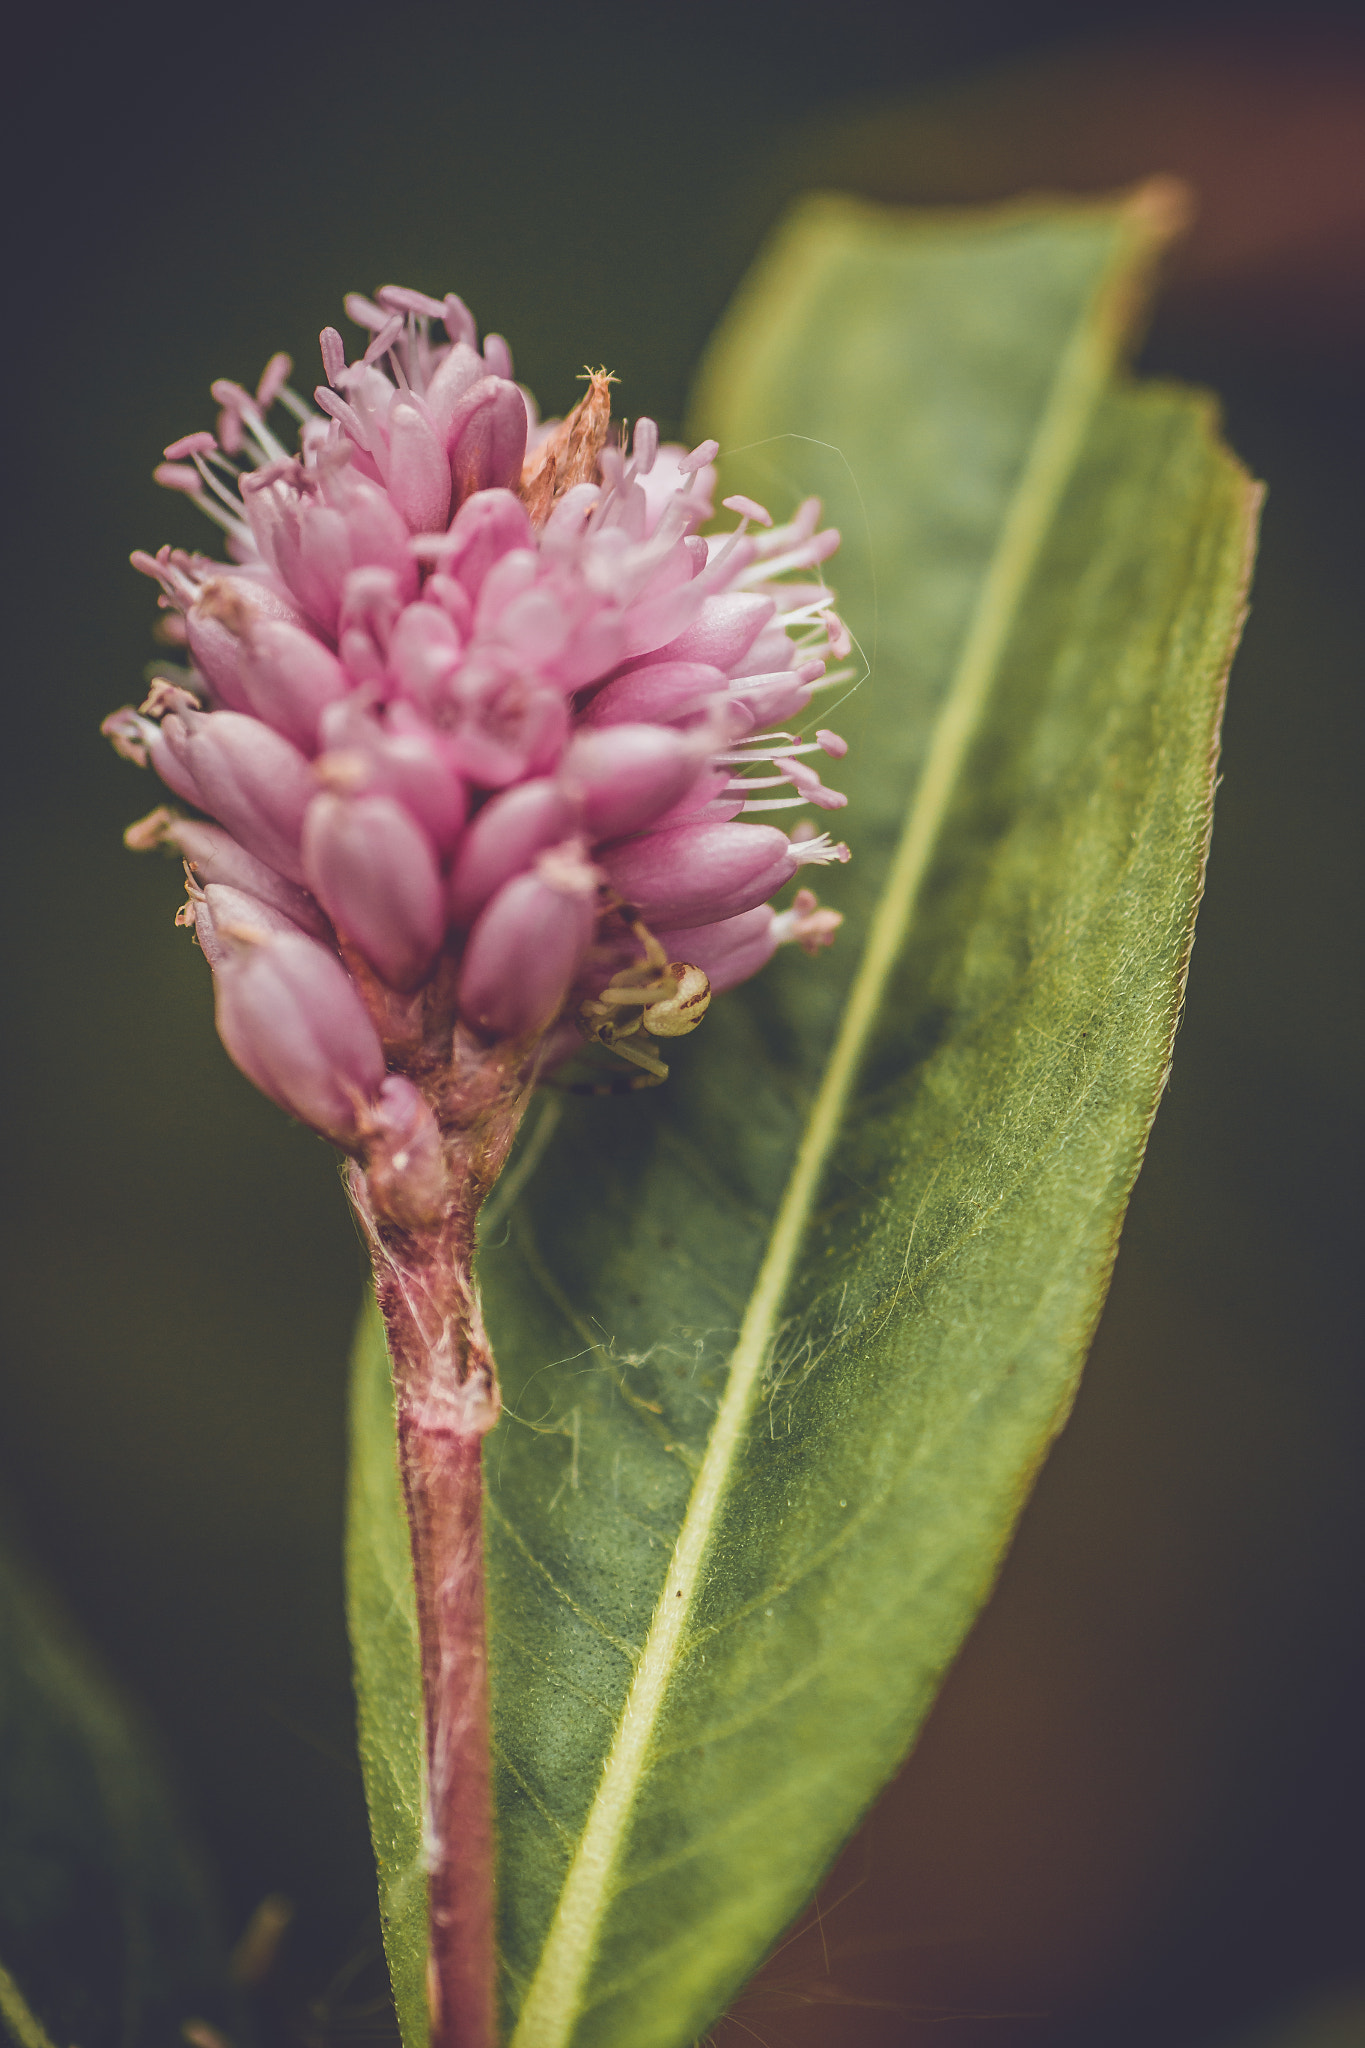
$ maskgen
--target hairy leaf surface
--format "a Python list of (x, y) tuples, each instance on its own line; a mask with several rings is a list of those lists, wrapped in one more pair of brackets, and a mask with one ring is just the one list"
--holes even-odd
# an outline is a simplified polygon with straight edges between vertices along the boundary
[(82, 2048), (164, 2048), (180, 2042), (182, 2025), (195, 2017), (237, 2030), (240, 2022), (204, 1872), (186, 1838), (145, 1738), (51, 1599), (12, 1557), (0, 1549), (0, 2032), (27, 2048), (78, 2041)]
[(487, 1217), (480, 1270), (508, 1411), (486, 1450), (504, 1999), (513, 2048), (668, 2048), (694, 2040), (761, 1959), (906, 1749), (992, 1580), (1036, 1468), (1068, 1411), (1169, 1057), (1205, 857), (1221, 693), (1242, 607), (1256, 497), (1196, 395), (1127, 384), (1113, 367), (1164, 224), (1160, 192), (1127, 203), (930, 218), (814, 200), (793, 215), (745, 289), (705, 368), (697, 421), (725, 450), (723, 481), (785, 511), (814, 488), (846, 536), (833, 581), (873, 672), (844, 703), (816, 702), (853, 746), (838, 772), (855, 859), (824, 891), (848, 916), (831, 954), (778, 961), (747, 989), (720, 1000), (656, 1094), (547, 1104), (525, 1138), (544, 1155)]

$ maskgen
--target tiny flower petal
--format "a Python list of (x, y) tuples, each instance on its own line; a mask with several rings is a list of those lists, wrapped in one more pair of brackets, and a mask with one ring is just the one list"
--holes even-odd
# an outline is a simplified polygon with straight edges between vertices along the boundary
[(587, 704), (580, 721), (591, 728), (633, 722), (673, 723), (703, 709), (711, 698), (726, 690), (726, 679), (721, 669), (698, 662), (667, 661), (633, 669), (605, 684)]
[(516, 1039), (544, 1029), (558, 1012), (590, 942), (595, 922), (597, 873), (572, 843), (541, 855), (534, 870), (506, 883), (479, 916), (465, 950), (458, 987), (459, 1011), (465, 1022), (488, 1038)]
[(424, 532), (444, 528), (449, 515), (451, 492), (451, 471), (444, 444), (426, 407), (408, 393), (398, 393), (389, 410), (390, 457), (387, 485), (391, 498), (413, 532)]
[(495, 376), (483, 380), (469, 391), (457, 406), (451, 428), (451, 465), (456, 494), (462, 501), (475, 491), (509, 486), (519, 479), (525, 455), (527, 420), (525, 405), (516, 386)]
[(671, 929), (665, 942), (670, 955), (697, 965), (707, 974), (713, 995), (722, 993), (750, 978), (766, 964), (777, 948), (776, 915), (766, 902), (730, 918), (692, 929)]
[(683, 826), (637, 838), (604, 851), (599, 859), (609, 882), (651, 928), (692, 926), (733, 916), (769, 898), (795, 872), (797, 847), (775, 827), (737, 823), (709, 823)]
[(753, 593), (730, 592), (706, 598), (695, 621), (660, 651), (660, 659), (705, 663), (732, 673), (773, 617), (776, 609), (773, 600)]
[(519, 783), (486, 801), (465, 833), (451, 874), (448, 901), (452, 921), (461, 928), (470, 925), (497, 890), (532, 864), (538, 854), (565, 839), (577, 826), (576, 806), (562, 787), (548, 777)]
[(376, 1095), (384, 1079), (384, 1052), (359, 992), (336, 956), (311, 938), (276, 933), (246, 938), (233, 929), (222, 934), (230, 942), (215, 971), (217, 1024), (224, 1045), (241, 1070), (292, 1115), (350, 1150), (359, 1140), (364, 1104)]
[(250, 628), (246, 636), (239, 669), (240, 685), (250, 710), (310, 756), (317, 751), (320, 717), (327, 706), (348, 694), (353, 684), (339, 661), (315, 636), (295, 624), (267, 619)]
[[(187, 771), (198, 794), (189, 797), (210, 813), (247, 849), (291, 881), (303, 880), (299, 843), (304, 814), (317, 786), (305, 757), (285, 738), (257, 720), (234, 712), (200, 713), (186, 710), (164, 719), (161, 729), (162, 745)], [(160, 766), (154, 746), (153, 763)]]
[(557, 775), (560, 785), (581, 807), (583, 827), (590, 839), (610, 839), (639, 830), (660, 812), (676, 804), (704, 771), (709, 748), (665, 727), (634, 722), (580, 735), (567, 749)]
[(227, 831), (206, 821), (184, 818), (163, 806), (126, 830), (123, 841), (134, 850), (145, 851), (159, 845), (173, 846), (183, 856), (201, 890), (216, 885), (227, 885), (259, 899), (315, 937), (327, 942), (331, 932), (313, 897), (242, 847)]
[(388, 796), (347, 797), (325, 792), (313, 800), (304, 819), (302, 846), (304, 870), (310, 887), (340, 932), (353, 942), (383, 980), (400, 991), (415, 988), (425, 977), (443, 938), (445, 919), (441, 878), (432, 844), (404, 808)]

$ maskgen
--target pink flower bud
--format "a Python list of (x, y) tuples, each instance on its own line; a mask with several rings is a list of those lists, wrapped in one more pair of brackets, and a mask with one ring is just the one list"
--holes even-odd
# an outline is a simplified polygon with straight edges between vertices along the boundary
[(670, 661), (639, 667), (606, 683), (588, 703), (579, 721), (590, 728), (640, 721), (671, 724), (703, 709), (711, 698), (726, 691), (726, 680), (720, 669), (698, 662)]
[(496, 663), (491, 674), (475, 682), (461, 676), (462, 714), (452, 737), (455, 763), (466, 780), (482, 788), (501, 788), (523, 777), (541, 775), (557, 763), (569, 731), (571, 713), (560, 691), (538, 685)]
[(387, 483), (389, 495), (413, 532), (428, 532), (444, 529), (450, 512), (451, 470), (443, 438), (426, 406), (410, 393), (400, 392), (391, 403), (388, 418), (390, 445)]
[(175, 846), (189, 865), (201, 889), (217, 884), (229, 886), (259, 899), (314, 936), (327, 942), (330, 930), (313, 897), (245, 850), (222, 828), (200, 820), (182, 818), (163, 806), (125, 832), (125, 844), (141, 852), (161, 844)]
[(378, 1216), (409, 1231), (430, 1228), (441, 1220), (448, 1193), (440, 1132), (432, 1111), (418, 1090), (405, 1076), (389, 1075), (379, 1089), (377, 1100), (364, 1114), (361, 1135), (370, 1203)]
[(304, 813), (316, 790), (316, 781), (304, 756), (283, 736), (257, 720), (235, 712), (200, 713), (185, 710), (163, 720), (160, 740), (177, 765), (185, 767), (198, 794), (189, 797), (216, 818), (245, 848), (293, 882), (304, 880), (299, 845)]
[(705, 598), (696, 620), (661, 651), (669, 660), (705, 663), (732, 674), (777, 610), (773, 599), (748, 592), (729, 592)]
[[(197, 808), (207, 810), (210, 806), (192, 770), (183, 743), (184, 729), (176, 719), (168, 718), (159, 726), (130, 712), (126, 715), (135, 725), (145, 747), (147, 757), (161, 779), (172, 792)], [(106, 720), (102, 729), (119, 744), (112, 719)]]
[(207, 683), (217, 706), (243, 712), (250, 708), (240, 677), (243, 629), (250, 621), (272, 619), (301, 624), (299, 612), (284, 598), (255, 579), (225, 575), (209, 579), (186, 614), (186, 638), (193, 661)]
[(445, 687), (458, 664), (462, 645), (460, 634), (446, 610), (435, 604), (418, 603), (408, 606), (396, 621), (389, 645), (387, 663), (389, 675), (407, 697), (428, 711), (446, 701)]
[(730, 701), (739, 716), (740, 729), (751, 731), (787, 723), (799, 717), (809, 705), (812, 692), (810, 683), (804, 680), (801, 671), (794, 670), (734, 681), (730, 689)]
[(490, 376), (477, 383), (462, 397), (454, 412), (449, 430), (452, 471), (456, 495), (461, 501), (482, 489), (510, 487), (519, 479), (524, 459), (528, 424), (524, 401), (515, 384)]
[(775, 827), (725, 822), (686, 825), (640, 837), (604, 852), (599, 858), (609, 883), (653, 928), (690, 927), (730, 918), (765, 901), (805, 863), (848, 858), (847, 848), (831, 848), (827, 840), (791, 841)]
[(398, 699), (377, 715), (357, 695), (329, 708), (322, 720), (322, 740), (328, 751), (316, 766), (321, 781), (344, 794), (384, 794), (397, 800), (425, 831), (440, 854), (450, 855), (458, 841), (467, 815), (467, 792), (454, 766), (451, 744), (412, 706)]
[(309, 885), (338, 929), (355, 944), (376, 972), (392, 987), (405, 991), (422, 982), (443, 939), (445, 918), (442, 883), (433, 847), (409, 813), (390, 797), (321, 795), (311, 802), (303, 825), (303, 862)]
[(670, 929), (661, 940), (671, 959), (699, 966), (708, 977), (713, 995), (723, 993), (754, 975), (771, 957), (779, 942), (775, 929), (776, 915), (766, 903), (732, 917), (693, 929)]
[(177, 921), (182, 923), (192, 921), (201, 947), (211, 967), (217, 969), (231, 949), (233, 932), (250, 931), (262, 936), (298, 934), (302, 929), (298, 923), (267, 900), (251, 892), (217, 882), (202, 890), (183, 908)]
[(345, 581), (338, 618), (339, 652), (344, 665), (357, 682), (381, 687), (387, 694), (387, 655), (392, 633), (403, 608), (399, 579), (390, 569), (366, 568), (350, 572)]
[(473, 600), (477, 598), (487, 574), (507, 553), (532, 547), (534, 537), (529, 516), (512, 490), (484, 490), (462, 504), (440, 546), (438, 558), (443, 573), (459, 581)]
[(452, 423), (458, 406), (468, 391), (487, 374), (481, 356), (467, 342), (457, 341), (446, 353), (428, 384), (424, 395), (433, 425), (447, 454), (450, 446)]
[(232, 1059), (253, 1082), (296, 1118), (350, 1150), (359, 1142), (364, 1106), (377, 1095), (384, 1078), (384, 1057), (379, 1037), (356, 987), (335, 955), (312, 939), (283, 933), (245, 939), (228, 932), (229, 945), (215, 972), (217, 1024), (221, 1038)]
[(597, 871), (583, 859), (579, 843), (571, 842), (540, 855), (534, 870), (509, 881), (489, 902), (473, 928), (462, 961), (458, 991), (459, 1010), (463, 1020), (489, 1039), (516, 1039), (545, 1029), (561, 1006), (592, 937), (595, 922)]
[(578, 736), (567, 749), (557, 775), (561, 787), (582, 806), (583, 827), (591, 840), (608, 839), (636, 831), (680, 800), (703, 771), (711, 748), (705, 735), (699, 742), (667, 728), (646, 724), (621, 724)]
[(448, 902), (452, 923), (467, 928), (498, 889), (528, 867), (540, 852), (565, 840), (577, 823), (575, 806), (559, 785), (547, 777), (520, 783), (485, 802), (464, 834), (450, 879)]
[(285, 621), (265, 619), (251, 626), (243, 644), (239, 673), (241, 687), (250, 710), (310, 756), (317, 751), (320, 717), (326, 706), (347, 695), (354, 685), (339, 661), (310, 631)]

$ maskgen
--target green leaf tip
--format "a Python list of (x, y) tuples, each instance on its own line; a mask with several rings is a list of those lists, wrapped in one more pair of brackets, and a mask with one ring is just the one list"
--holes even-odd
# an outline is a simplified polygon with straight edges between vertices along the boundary
[(1123, 380), (1117, 364), (1180, 199), (1164, 182), (1121, 201), (924, 217), (820, 197), (797, 208), (757, 264), (702, 369), (701, 423), (722, 442), (726, 486), (782, 503), (815, 489), (844, 532), (839, 599), (874, 667), (841, 707), (855, 863), (839, 877), (845, 932), (819, 963), (784, 961), (714, 1007), (707, 1034), (653, 1097), (565, 1105), (537, 1163), (485, 1231), (479, 1271), (507, 1409), (487, 1448), (489, 1580), (503, 1993), (511, 2048), (680, 2048), (703, 2032), (770, 1947), (906, 1750), (993, 1579), (1033, 1477), (1072, 1400), (1169, 1060), (1202, 880), (1224, 683), (1244, 604), (1257, 492), (1218, 443), (1205, 399)]
[(10, 1972), (0, 1962), (0, 2017), (13, 2040), (17, 2048), (55, 2048), (52, 2040), (26, 2001), (17, 1982)]

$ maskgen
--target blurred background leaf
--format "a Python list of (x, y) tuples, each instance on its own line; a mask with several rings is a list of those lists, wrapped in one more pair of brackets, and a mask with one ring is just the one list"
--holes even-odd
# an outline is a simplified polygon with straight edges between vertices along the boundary
[(340, 1571), (346, 1360), (363, 1270), (327, 1151), (260, 1102), (216, 1047), (202, 962), (172, 929), (176, 872), (122, 853), (121, 826), (152, 801), (149, 782), (107, 756), (97, 719), (139, 688), (152, 604), (125, 562), (131, 545), (202, 535), (148, 475), (164, 442), (210, 417), (209, 377), (254, 374), (281, 342), (305, 365), (345, 289), (393, 278), (463, 291), (552, 411), (572, 402), (585, 358), (622, 375), (621, 405), (678, 427), (690, 368), (769, 221), (793, 190), (843, 181), (889, 198), (979, 201), (1050, 183), (1086, 191), (1167, 169), (1193, 177), (1204, 214), (1143, 366), (1207, 381), (1226, 395), (1228, 439), (1271, 486), (1256, 604), (1233, 682), (1213, 861), (1172, 1087), (1156, 1127), (1081, 1400), (1033, 1499), (996, 1594), (952, 1673), (915, 1754), (741, 2014), (771, 2047), (1199, 2048), (1321, 1984), (1353, 1976), (1365, 1919), (1362, 1600), (1365, 1589), (1358, 1170), (1362, 1149), (1360, 837), (1365, 648), (1358, 345), (1365, 328), (1365, 58), (1356, 8), (1034, 0), (731, 7), (484, 10), (397, 0), (380, 21), (343, 0), (326, 15), (285, 3), (220, 19), (144, 8), (89, 19), (29, 10), (13, 31), (6, 227), (25, 334), (10, 421), (4, 864), (5, 1404), (0, 1466), (35, 1546), (112, 1668), (146, 1703), (222, 1876), (234, 1929), (270, 1889), (300, 1904), (285, 1953), (297, 2011), (374, 1942), (373, 1879), (350, 1704)]
[(22, 2048), (39, 2048), (24, 2036), (34, 2021), (61, 2045), (75, 2040), (84, 2048), (161, 2048), (180, 2043), (182, 2023), (196, 2019), (230, 2026), (240, 2041), (242, 2016), (232, 1991), (215, 1907), (199, 1852), (190, 1843), (145, 1736), (52, 1599), (8, 1549), (0, 1550), (0, 1963), (9, 1982), (0, 1982), (0, 2013)]

